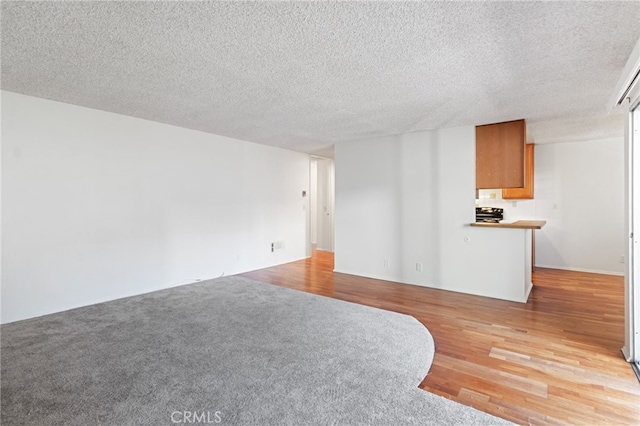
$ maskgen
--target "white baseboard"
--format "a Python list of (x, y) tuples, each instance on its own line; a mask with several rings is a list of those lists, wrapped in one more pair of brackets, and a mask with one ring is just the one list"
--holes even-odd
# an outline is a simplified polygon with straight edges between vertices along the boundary
[(622, 348), (621, 351), (624, 357), (627, 362), (632, 362), (632, 357), (629, 350), (627, 346), (626, 346)]
[(546, 265), (536, 264), (535, 267), (554, 269), (582, 272), (609, 275), (624, 276), (625, 274), (624, 272), (612, 271), (599, 270), (582, 268), (578, 268), (562, 266), (552, 265)]
[(525, 295), (524, 302), (522, 303), (526, 303), (528, 300), (531, 292), (533, 288), (533, 284), (530, 282), (529, 282), (525, 291)]

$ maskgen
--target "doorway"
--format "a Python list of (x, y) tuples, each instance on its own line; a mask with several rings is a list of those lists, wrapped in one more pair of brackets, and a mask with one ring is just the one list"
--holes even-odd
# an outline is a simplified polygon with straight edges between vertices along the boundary
[(334, 163), (331, 159), (319, 157), (311, 157), (310, 164), (310, 195), (309, 206), (310, 240), (311, 250), (320, 250), (334, 252)]

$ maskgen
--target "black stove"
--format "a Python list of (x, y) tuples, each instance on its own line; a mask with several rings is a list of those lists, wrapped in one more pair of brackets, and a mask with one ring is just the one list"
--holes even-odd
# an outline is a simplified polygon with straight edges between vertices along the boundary
[(503, 218), (503, 208), (485, 207), (476, 207), (476, 222), (491, 223), (499, 223)]

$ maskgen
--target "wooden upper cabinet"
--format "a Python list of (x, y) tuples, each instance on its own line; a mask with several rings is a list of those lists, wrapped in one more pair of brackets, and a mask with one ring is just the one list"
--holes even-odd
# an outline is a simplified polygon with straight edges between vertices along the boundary
[(502, 199), (534, 199), (534, 144), (527, 144), (525, 153), (525, 184), (523, 188), (504, 188), (502, 191)]
[(525, 186), (525, 136), (526, 130), (524, 119), (507, 122), (476, 126), (476, 189), (521, 188)]

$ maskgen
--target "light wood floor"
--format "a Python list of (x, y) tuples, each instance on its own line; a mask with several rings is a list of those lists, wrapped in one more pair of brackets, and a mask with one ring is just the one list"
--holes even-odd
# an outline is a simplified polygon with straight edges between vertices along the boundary
[(246, 277), (282, 286), (411, 315), (423, 323), (435, 338), (436, 354), (430, 371), (419, 387), (423, 389), (523, 425), (554, 424), (640, 424), (640, 385), (631, 368), (623, 359), (620, 350), (624, 343), (623, 306), (623, 277), (547, 269), (536, 269), (533, 280), (535, 285), (527, 304), (522, 304), (342, 274), (333, 272), (333, 254), (319, 251), (309, 259), (242, 274)]

